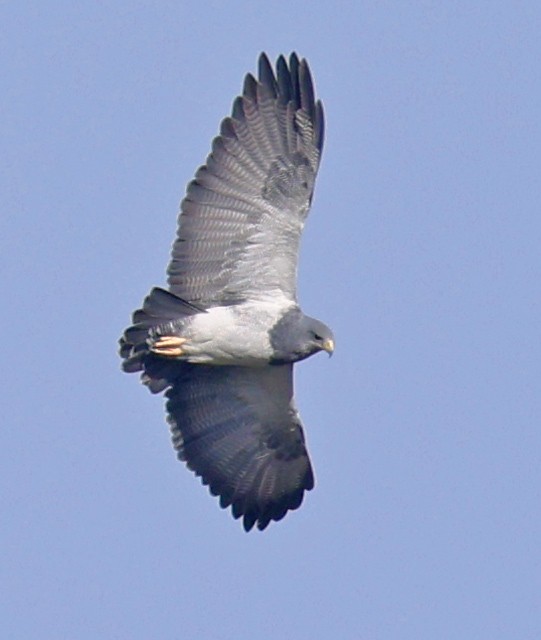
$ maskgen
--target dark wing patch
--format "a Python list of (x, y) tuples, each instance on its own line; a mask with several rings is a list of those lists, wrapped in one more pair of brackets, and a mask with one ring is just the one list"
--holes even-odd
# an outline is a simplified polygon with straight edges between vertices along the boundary
[(313, 473), (305, 445), (303, 430), (297, 413), (292, 404), (292, 365), (256, 368), (190, 365), (166, 393), (173, 443), (180, 459), (201, 478), (212, 494), (220, 497), (221, 508), (231, 507), (234, 518), (243, 517), (243, 526), (247, 532), (256, 524), (260, 530), (265, 529), (271, 520), (280, 520), (287, 512), (300, 506), (304, 493), (314, 487)]
[(292, 54), (288, 64), (282, 56), (277, 60), (276, 74), (263, 53), (259, 60), (259, 77), (246, 76), (242, 95), (234, 100), (231, 116), (222, 122), (220, 134), (214, 141), (205, 165), (198, 170), (181, 205), (178, 233), (168, 270), (170, 289), (177, 295), (204, 306), (227, 304), (230, 300), (255, 299), (275, 291), (294, 300), (296, 296), (296, 271), (300, 236), (310, 204), (323, 145), (323, 112), (321, 103), (315, 100), (313, 85), (307, 62)]

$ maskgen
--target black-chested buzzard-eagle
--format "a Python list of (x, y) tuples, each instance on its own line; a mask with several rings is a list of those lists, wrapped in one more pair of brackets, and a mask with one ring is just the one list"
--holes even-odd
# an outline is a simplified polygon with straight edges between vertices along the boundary
[(280, 55), (274, 72), (265, 53), (260, 56), (258, 78), (247, 74), (242, 94), (234, 100), (231, 117), (224, 118), (205, 165), (199, 168), (181, 204), (178, 229), (168, 270), (168, 290), (153, 288), (119, 342), (125, 372), (142, 371), (142, 380), (154, 394), (165, 390), (173, 443), (179, 455), (220, 500), (221, 507), (231, 506), (235, 518), (242, 517), (247, 532), (255, 525), (261, 530), (301, 504), (304, 492), (313, 488), (314, 480), (300, 419), (293, 400), (293, 364), (321, 350), (334, 351), (334, 336), (326, 324), (305, 315), (298, 306), (296, 293), (299, 241), (310, 206), (323, 145), (324, 120), (321, 102), (316, 100), (308, 63), (292, 54), (288, 61)]

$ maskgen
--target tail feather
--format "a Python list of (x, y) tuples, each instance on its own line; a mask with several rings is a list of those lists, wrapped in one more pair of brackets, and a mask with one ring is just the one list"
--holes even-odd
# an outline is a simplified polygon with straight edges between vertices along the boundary
[(135, 311), (132, 317), (133, 325), (127, 328), (119, 341), (120, 346), (119, 351), (120, 356), (123, 360), (122, 369), (129, 373), (142, 371), (141, 381), (154, 393), (158, 393), (168, 386), (180, 375), (183, 363), (178, 361), (172, 361), (156, 355), (149, 351), (147, 340), (151, 330), (165, 324), (180, 320), (185, 317), (206, 311), (161, 288), (153, 288), (148, 296), (144, 300), (142, 308)]

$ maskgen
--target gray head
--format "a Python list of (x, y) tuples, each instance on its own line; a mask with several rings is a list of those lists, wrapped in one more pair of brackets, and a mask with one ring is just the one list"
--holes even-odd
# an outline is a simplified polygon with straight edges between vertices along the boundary
[(320, 321), (305, 315), (298, 309), (289, 310), (269, 332), (270, 341), (273, 351), (270, 363), (281, 364), (298, 361), (308, 357), (315, 353), (323, 350), (332, 355), (334, 348), (334, 337), (330, 328)]

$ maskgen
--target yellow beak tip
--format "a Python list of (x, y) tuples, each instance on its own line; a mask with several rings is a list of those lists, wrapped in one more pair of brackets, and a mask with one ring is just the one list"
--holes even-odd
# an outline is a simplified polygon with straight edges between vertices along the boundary
[(331, 355), (334, 351), (335, 345), (333, 340), (326, 340), (323, 345), (324, 350)]

